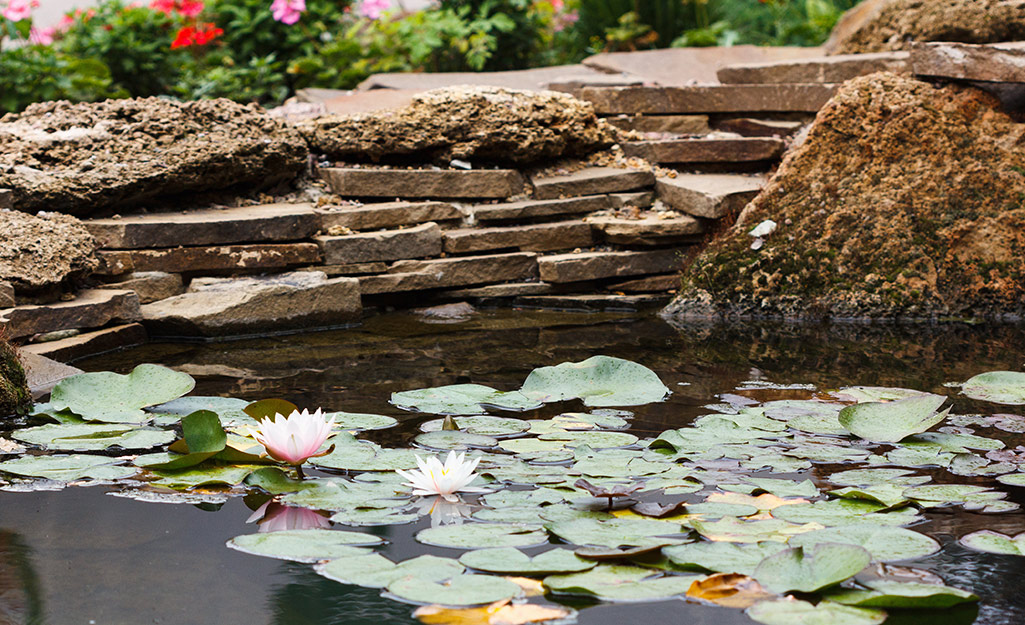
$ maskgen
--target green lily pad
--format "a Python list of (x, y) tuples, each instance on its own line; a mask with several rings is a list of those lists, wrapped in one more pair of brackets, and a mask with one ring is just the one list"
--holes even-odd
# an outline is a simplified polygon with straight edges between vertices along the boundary
[[(176, 470), (189, 468), (197, 465), (221, 452), (226, 446), (227, 438), (218, 415), (209, 410), (198, 410), (181, 419), (184, 439), (169, 449), (184, 452), (162, 459), (158, 456), (136, 459), (135, 463), (146, 468), (164, 470)], [(178, 449), (183, 445), (185, 449)]]
[(416, 512), (407, 512), (402, 509), (392, 508), (363, 507), (365, 508), (350, 508), (338, 511), (329, 518), (333, 522), (351, 526), (374, 526), (403, 525), (415, 522), (420, 518)]
[(765, 491), (778, 497), (814, 497), (819, 494), (819, 490), (811, 480), (804, 480), (799, 482), (795, 480), (789, 480), (774, 478), (766, 478), (744, 477), (744, 481), (755, 486), (759, 490)]
[(681, 535), (685, 531), (679, 523), (646, 519), (616, 519), (601, 520), (584, 518), (547, 523), (546, 527), (550, 532), (567, 542), (578, 545), (593, 545), (614, 548), (678, 544), (685, 541), (685, 537)]
[(245, 407), (251, 403), (237, 398), (210, 396), (189, 396), (179, 398), (166, 403), (148, 408), (152, 413), (186, 416), (200, 410), (210, 411), (217, 415), (223, 427), (230, 427), (257, 426), (258, 422), (244, 412)]
[(251, 465), (227, 465), (208, 463), (181, 470), (150, 470), (159, 478), (152, 483), (176, 489), (187, 488), (193, 488), (201, 486), (220, 485), (234, 486), (242, 483), (251, 472), (262, 467)]
[(413, 577), (428, 581), (440, 582), (462, 574), (465, 567), (454, 559), (425, 555), (396, 563), (379, 554), (373, 553), (348, 557), (343, 557), (319, 564), (314, 567), (315, 571), (326, 578), (346, 584), (372, 588), (383, 588), (396, 581), (408, 577)]
[(1020, 486), (1025, 487), (1025, 473), (1017, 473), (1009, 475), (1002, 475), (997, 477), (997, 481), (1005, 485)]
[(495, 548), (471, 551), (463, 554), (459, 559), (460, 563), (471, 568), (491, 573), (529, 575), (540, 575), (557, 574), (586, 571), (595, 567), (596, 563), (579, 557), (571, 551), (559, 548), (550, 550), (533, 557), (527, 555), (515, 548)]
[(497, 547), (537, 546), (548, 542), (548, 535), (540, 526), (496, 523), (465, 523), (467, 524), (441, 526), (422, 530), (416, 534), (416, 539), (420, 542), (428, 545), (461, 549), (475, 549)]
[(967, 476), (998, 476), (1018, 471), (1018, 465), (1007, 462), (1001, 462), (995, 463), (979, 455), (968, 453), (955, 455), (946, 469), (954, 475)]
[(335, 426), (339, 429), (349, 431), (360, 431), (386, 429), (394, 426), (398, 424), (397, 420), (389, 416), (364, 413), (334, 412), (324, 413), (325, 419), (334, 418)]
[[(651, 460), (644, 458), (641, 452), (632, 450), (616, 449), (610, 449), (592, 452), (578, 453), (577, 461), (571, 469), (586, 476), (598, 478), (602, 477), (613, 478), (638, 478), (667, 473), (675, 466), (670, 462), (659, 459)], [(680, 478), (681, 485), (685, 478)]]
[(744, 504), (736, 504), (712, 502), (706, 503), (687, 504), (685, 510), (687, 514), (701, 514), (705, 519), (728, 517), (743, 517), (756, 514), (760, 510), (756, 507)]
[(322, 560), (355, 556), (367, 554), (369, 550), (359, 548), (379, 545), (384, 543), (383, 539), (369, 534), (354, 532), (318, 529), (290, 530), (242, 535), (231, 539), (226, 543), (229, 548), (255, 555), (299, 562), (315, 562)]
[(533, 460), (539, 462), (559, 462), (571, 459), (574, 453), (561, 441), (544, 441), (534, 438), (519, 438), (500, 441), (497, 447), (513, 453), (526, 460)]
[(921, 505), (936, 506), (947, 504), (962, 504), (966, 509), (975, 510), (984, 510), (993, 504), (997, 504), (997, 510), (1002, 510), (1001, 501), (1006, 497), (1006, 493), (992, 490), (983, 486), (960, 484), (937, 484), (912, 487), (904, 491), (905, 496), (916, 501)]
[(745, 613), (754, 621), (767, 625), (881, 625), (887, 618), (887, 613), (881, 610), (853, 607), (826, 601), (821, 602), (817, 605), (804, 601), (788, 598), (771, 601), (760, 602), (747, 609)]
[(910, 503), (909, 499), (904, 496), (904, 491), (907, 487), (902, 485), (892, 484), (878, 484), (870, 487), (848, 487), (834, 490), (827, 493), (831, 497), (868, 501), (877, 503), (890, 508)]
[(502, 392), (490, 387), (476, 384), (459, 384), (453, 385), (392, 393), (391, 403), (401, 409), (434, 414), (461, 415), (478, 415), (485, 412), (485, 407), (492, 407), (503, 410), (522, 411), (537, 409), (542, 404), (538, 401), (527, 397), (518, 391)]
[(868, 589), (842, 589), (829, 594), (829, 600), (846, 605), (873, 608), (934, 609), (946, 609), (960, 604), (978, 601), (978, 597), (970, 592), (937, 584), (932, 584), (876, 579), (862, 582)]
[[(735, 518), (728, 517), (717, 521), (691, 520), (690, 525), (701, 535), (711, 540), (719, 542), (748, 543), (756, 543), (765, 541), (786, 542), (792, 535), (809, 531), (807, 527), (778, 519), (768, 519), (743, 521)], [(814, 525), (813, 528), (818, 529), (820, 525)]]
[(688, 568), (698, 568), (721, 573), (736, 573), (751, 576), (762, 560), (787, 548), (783, 543), (769, 541), (746, 544), (738, 544), (727, 542), (712, 542), (702, 541), (681, 545), (665, 547), (661, 551), (676, 566)]
[(158, 365), (140, 364), (128, 376), (109, 372), (83, 373), (66, 378), (57, 383), (52, 392), (50, 402), (55, 410), (69, 410), (87, 420), (121, 423), (139, 423), (147, 421), (150, 417), (142, 408), (158, 405), (180, 397), (193, 389), (196, 383), (191, 376)]
[(1003, 371), (995, 371), (977, 375), (971, 378), (962, 385), (961, 393), (973, 399), (1008, 405), (1025, 405), (1025, 372)]
[[(530, 429), (530, 422), (521, 419), (483, 415), (467, 416), (454, 417), (453, 421), (459, 429), (470, 434), (501, 438), (523, 433)], [(420, 429), (425, 433), (441, 431), (444, 423), (444, 419), (435, 419), (421, 424)]]
[(928, 394), (921, 391), (910, 389), (891, 387), (850, 386), (842, 388), (830, 394), (845, 401), (854, 401), (859, 403), (870, 402), (891, 402), (909, 398), (922, 396)]
[(847, 544), (819, 543), (807, 548), (800, 547), (789, 548), (767, 557), (756, 567), (753, 576), (764, 587), (775, 592), (782, 593), (790, 591), (813, 592), (839, 583), (854, 576), (870, 564), (872, 556), (863, 547)]
[(928, 536), (905, 528), (864, 524), (829, 528), (810, 532), (792, 537), (788, 543), (793, 547), (809, 547), (816, 544), (827, 543), (849, 544), (861, 547), (870, 553), (873, 561), (882, 562), (890, 562), (927, 556), (940, 550), (940, 544)]
[(493, 508), (535, 506), (541, 506), (566, 501), (568, 497), (575, 494), (571, 491), (549, 488), (539, 488), (528, 490), (503, 490), (483, 496), (480, 501), (486, 505)]
[(873, 502), (858, 500), (836, 499), (805, 504), (795, 504), (778, 507), (771, 511), (773, 517), (795, 523), (819, 523), (828, 527), (842, 526), (867, 522), (893, 526), (907, 525), (922, 519), (913, 508), (905, 508), (894, 510), (887, 510), (886, 506)]
[(841, 425), (856, 436), (869, 441), (882, 443), (900, 441), (906, 437), (924, 432), (944, 419), (948, 411), (936, 412), (947, 398), (937, 395), (920, 395), (889, 402), (867, 402), (849, 406), (840, 411), (838, 418)]
[(0, 463), (0, 471), (22, 476), (43, 478), (55, 481), (66, 482), (84, 479), (105, 480), (113, 480), (131, 477), (137, 473), (136, 467), (115, 466), (119, 461), (113, 458), (92, 455), (73, 454), (69, 455), (23, 456)]
[(561, 594), (592, 596), (605, 601), (657, 601), (685, 594), (693, 582), (704, 577), (699, 575), (662, 575), (648, 568), (623, 565), (600, 565), (589, 571), (565, 575), (555, 575), (544, 578), (544, 584), (552, 593)]
[(982, 530), (965, 535), (958, 541), (964, 546), (974, 550), (992, 553), (1021, 556), (1025, 556), (1025, 532), (1019, 534), (1014, 537), (989, 530)]
[[(398, 449), (384, 448), (368, 442), (361, 441), (354, 445), (336, 444), (334, 451), (327, 455), (310, 459), (309, 463), (319, 467), (357, 471), (393, 471), (399, 469), (411, 469), (417, 466), (414, 451), (407, 449)], [(328, 442), (332, 442), (339, 437), (335, 437)]]
[(889, 484), (901, 486), (913, 486), (927, 483), (932, 480), (929, 476), (917, 475), (912, 470), (904, 469), (877, 468), (873, 469), (856, 469), (833, 473), (827, 478), (830, 482), (843, 486), (856, 486), (867, 487), (876, 485)]
[(544, 434), (538, 437), (541, 441), (560, 441), (567, 447), (573, 448), (586, 445), (594, 449), (618, 448), (630, 446), (637, 442), (638, 438), (634, 435), (623, 432), (589, 431), (565, 431)]
[(513, 582), (492, 576), (463, 574), (456, 576), (445, 582), (439, 583), (416, 577), (406, 577), (390, 583), (387, 588), (387, 593), (397, 599), (416, 604), (436, 604), (444, 606), (467, 606), (489, 604), (514, 597), (521, 593), (521, 588)]
[(317, 488), (320, 481), (315, 479), (303, 480), (293, 479), (281, 469), (273, 466), (258, 469), (252, 472), (245, 478), (244, 483), (250, 486), (257, 487), (273, 495), (297, 492), (308, 489)]
[(153, 428), (138, 428), (100, 424), (82, 423), (84, 424), (51, 424), (18, 430), (12, 433), (12, 438), (52, 450), (71, 451), (101, 451), (115, 446), (124, 449), (146, 449), (166, 444), (175, 439), (174, 432)]
[(575, 399), (582, 399), (585, 405), (594, 407), (642, 405), (663, 400), (670, 392), (654, 372), (644, 366), (627, 360), (598, 355), (577, 363), (568, 363), (535, 369), (529, 374), (520, 390), (523, 395), (545, 403)]
[(498, 445), (498, 440), (492, 437), (455, 430), (440, 430), (442, 431), (428, 432), (417, 435), (414, 440), (418, 445), (437, 450), (464, 450), (472, 448), (490, 448)]

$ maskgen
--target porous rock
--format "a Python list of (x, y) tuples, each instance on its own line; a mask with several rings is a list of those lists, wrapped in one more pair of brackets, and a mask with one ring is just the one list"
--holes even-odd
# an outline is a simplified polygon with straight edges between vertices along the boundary
[[(882, 72), (850, 81), (819, 114), (805, 142), (789, 154), (763, 192), (744, 209), (736, 225), (713, 243), (686, 269), (681, 297), (668, 312), (680, 315), (730, 314), (805, 317), (1012, 317), (1025, 311), (1025, 182), (1025, 125), (1012, 122), (992, 96), (971, 87), (950, 85), (942, 88), (894, 74)], [(749, 231), (769, 218), (778, 224), (759, 249)]]
[(81, 222), (74, 217), (55, 213), (41, 213), (37, 216), (10, 210), (0, 210), (0, 271), (0, 280), (11, 283), (19, 295), (42, 293), (87, 275), (98, 267), (93, 238)]
[(523, 164), (558, 157), (588, 153), (614, 143), (616, 139), (615, 129), (596, 118), (592, 105), (565, 94), (548, 91), (539, 92), (480, 86), (460, 86), (429, 91), (418, 95), (404, 108), (351, 115), (327, 117), (307, 122), (300, 127), (312, 149), (337, 158), (353, 161), (406, 159), (445, 162), (455, 159)]
[(307, 163), (308, 149), (298, 132), (269, 116), (257, 105), (246, 106), (223, 99), (180, 102), (156, 98), (135, 98), (92, 103), (46, 102), (30, 105), (24, 112), (0, 117), (0, 188), (10, 188), (13, 207), (22, 211), (51, 210), (82, 216), (102, 209), (121, 208), (160, 196), (173, 196), (181, 193), (220, 190), (240, 185), (265, 186), (295, 177)]

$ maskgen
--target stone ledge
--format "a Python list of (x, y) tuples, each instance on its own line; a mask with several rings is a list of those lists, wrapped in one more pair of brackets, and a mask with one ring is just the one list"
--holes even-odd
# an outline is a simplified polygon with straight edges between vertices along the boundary
[(758, 195), (765, 183), (763, 177), (731, 174), (680, 174), (674, 178), (660, 178), (657, 183), (657, 193), (659, 198), (670, 207), (693, 216), (717, 219), (731, 212), (738, 211), (748, 202)]
[(452, 230), (444, 232), (444, 249), (446, 253), (466, 253), (511, 248), (516, 248), (522, 251), (552, 251), (588, 247), (594, 243), (590, 226), (582, 221), (572, 221), (504, 227)]
[(140, 272), (129, 274), (126, 280), (97, 286), (96, 288), (105, 289), (117, 289), (134, 291), (138, 296), (141, 304), (145, 304), (181, 294), (184, 290), (183, 280), (179, 274), (173, 274), (162, 272)]
[(590, 252), (545, 256), (538, 259), (538, 264), (541, 280), (550, 283), (581, 282), (609, 278), (665, 273), (679, 270), (681, 265), (681, 249), (664, 249), (662, 250), (642, 251)]
[(113, 321), (124, 323), (141, 320), (141, 315), (138, 297), (133, 291), (92, 289), (79, 292), (74, 300), (47, 305), (33, 305), (21, 306), (0, 310), (0, 323), (4, 324), (7, 338), (15, 339), (43, 333), (69, 329), (89, 329), (102, 327)]
[(627, 219), (611, 216), (598, 216), (586, 218), (589, 225), (602, 235), (605, 240), (611, 243), (630, 245), (658, 245), (683, 240), (697, 239), (704, 230), (704, 224), (693, 217), (686, 215), (669, 218), (661, 218), (658, 214), (646, 213), (639, 219)]
[(430, 222), (405, 229), (360, 233), (341, 236), (317, 236), (315, 240), (323, 252), (325, 265), (339, 265), (431, 257), (440, 255), (442, 251), (442, 231), (436, 223)]
[(164, 249), (112, 251), (101, 251), (97, 254), (101, 261), (101, 267), (96, 273), (100, 275), (121, 275), (126, 273), (159, 271), (169, 273), (220, 272), (250, 270), (283, 269), (300, 265), (317, 264), (321, 262), (321, 250), (315, 243), (296, 243), (292, 244), (264, 244), (206, 247), (185, 247)]
[(45, 356), (62, 362), (66, 362), (147, 343), (148, 335), (144, 327), (138, 323), (131, 323), (80, 334), (72, 337), (49, 342), (28, 344), (20, 348), (23, 351)]
[(321, 168), (318, 172), (319, 177), (325, 180), (334, 193), (344, 197), (375, 197), (412, 199), (417, 198), (462, 198), (503, 199), (523, 192), (525, 183), (521, 174), (515, 170), (455, 170), (343, 168)]
[(538, 277), (537, 253), (512, 253), (496, 255), (461, 257), (422, 261), (401, 261), (394, 263), (387, 274), (366, 276), (359, 279), (361, 293), (365, 295), (469, 286), (503, 282), (527, 280)]
[(413, 225), (421, 223), (449, 221), (462, 219), (464, 215), (458, 208), (450, 204), (441, 202), (390, 202), (363, 205), (355, 207), (335, 207), (314, 209), (320, 218), (321, 229), (326, 231), (334, 227), (343, 227), (358, 231), (382, 229)]
[(499, 204), (479, 205), (475, 206), (470, 209), (473, 216), (477, 221), (503, 221), (523, 219), (543, 218), (555, 216), (577, 214), (585, 214), (608, 208), (611, 200), (605, 195), (596, 195), (572, 198), (549, 200), (531, 200)]
[(905, 72), (909, 70), (909, 53), (899, 51), (862, 54), (838, 55), (798, 60), (730, 65), (718, 70), (717, 75), (720, 82), (726, 84), (783, 84), (806, 83), (841, 83), (856, 77), (882, 71)]
[(532, 179), (535, 198), (542, 200), (631, 191), (654, 185), (654, 175), (649, 171), (608, 167), (589, 167), (569, 174)]
[(779, 157), (786, 146), (782, 140), (774, 138), (734, 138), (732, 139), (672, 139), (651, 141), (629, 142), (622, 144), (623, 153), (628, 156), (639, 157), (653, 163), (733, 163), (771, 160)]
[(832, 84), (802, 84), (770, 85), (702, 85), (683, 87), (583, 88), (580, 96), (594, 105), (597, 113), (604, 115), (623, 114), (676, 114), (774, 112), (817, 112), (835, 93), (837, 86)]
[(985, 82), (1010, 83), (1025, 83), (1025, 47), (1021, 44), (976, 45), (959, 43), (917, 43), (912, 49), (910, 62), (913, 73), (918, 76), (934, 77)]

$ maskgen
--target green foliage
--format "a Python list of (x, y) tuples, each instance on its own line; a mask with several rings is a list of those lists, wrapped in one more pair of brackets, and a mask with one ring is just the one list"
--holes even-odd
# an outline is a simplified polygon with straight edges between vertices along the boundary
[[(32, 399), (27, 387), (25, 373), (18, 359), (15, 349), (0, 334), (0, 418), (18, 412), (25, 412), (32, 403)], [(2, 86), (3, 77), (0, 73), (0, 86)]]
[(60, 52), (48, 46), (28, 45), (0, 51), (0, 113), (20, 111), (33, 102), (53, 100), (94, 101), (110, 97), (123, 97), (128, 94), (114, 86), (110, 71), (102, 61), (94, 58), (80, 58)]

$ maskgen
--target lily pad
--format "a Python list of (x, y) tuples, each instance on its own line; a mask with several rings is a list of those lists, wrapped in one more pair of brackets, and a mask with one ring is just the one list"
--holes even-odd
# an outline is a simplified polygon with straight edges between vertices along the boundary
[(417, 466), (414, 451), (407, 449), (399, 449), (383, 448), (374, 444), (361, 441), (353, 445), (337, 444), (333, 452), (324, 456), (312, 458), (308, 462), (319, 467), (357, 471), (393, 471), (399, 469), (411, 469)]
[(52, 392), (50, 402), (55, 410), (69, 410), (87, 420), (121, 423), (139, 423), (147, 421), (150, 417), (142, 408), (158, 405), (180, 397), (193, 389), (196, 383), (191, 376), (155, 364), (140, 364), (128, 376), (109, 372), (83, 373), (66, 378), (57, 383)]
[(854, 576), (870, 564), (872, 556), (863, 547), (847, 544), (819, 543), (807, 548), (789, 548), (767, 557), (756, 567), (753, 576), (763, 586), (775, 592), (782, 593), (790, 591), (813, 592), (839, 583)]
[(497, 523), (467, 523), (462, 525), (450, 525), (424, 529), (416, 534), (416, 539), (420, 542), (428, 545), (461, 549), (474, 549), (496, 547), (534, 546), (548, 542), (548, 536), (541, 526)]
[(973, 399), (1008, 405), (1025, 405), (1025, 372), (1005, 371), (995, 371), (977, 375), (971, 378), (962, 385), (961, 393)]
[(82, 423), (84, 424), (51, 424), (18, 430), (11, 434), (14, 439), (53, 450), (70, 451), (99, 451), (114, 447), (125, 449), (146, 449), (166, 444), (174, 440), (175, 436), (173, 432), (155, 428), (138, 428), (100, 424)]
[[(461, 430), (471, 434), (500, 438), (527, 432), (530, 428), (530, 422), (522, 419), (499, 417), (484, 415), (476, 416), (460, 416), (453, 419), (456, 426)], [(420, 427), (421, 431), (426, 433), (439, 431), (443, 429), (444, 419), (436, 419), (423, 423)]]
[(551, 591), (558, 594), (580, 595), (591, 596), (607, 601), (655, 601), (685, 594), (693, 582), (704, 577), (697, 575), (671, 575), (665, 576), (646, 568), (622, 565), (600, 565), (589, 571), (567, 575), (555, 575), (544, 578), (544, 585)]
[(726, 542), (701, 542), (665, 547), (661, 551), (675, 565), (688, 568), (698, 568), (721, 573), (735, 573), (752, 576), (760, 561), (787, 548), (783, 543), (769, 541), (747, 544), (737, 544)]
[(243, 411), (251, 402), (235, 398), (212, 396), (189, 396), (179, 398), (166, 403), (148, 408), (149, 412), (160, 414), (178, 415), (183, 417), (197, 411), (204, 410), (216, 413), (223, 427), (234, 427), (257, 426), (258, 422)]
[(927, 483), (932, 480), (929, 476), (917, 475), (913, 471), (905, 469), (874, 468), (876, 469), (856, 469), (834, 473), (827, 478), (832, 483), (844, 486), (859, 486), (866, 487), (875, 485), (888, 484), (908, 486), (913, 486)]
[[(765, 519), (744, 521), (730, 517), (715, 521), (694, 520), (689, 523), (694, 529), (707, 539), (718, 542), (749, 543), (756, 543), (764, 541), (787, 542), (791, 536), (821, 528), (820, 524), (800, 525), (777, 519)], [(782, 506), (786, 508), (793, 506)]]
[(242, 535), (231, 539), (226, 543), (229, 548), (255, 555), (299, 562), (315, 562), (323, 560), (368, 554), (369, 550), (359, 548), (379, 545), (384, 543), (383, 539), (369, 534), (354, 532), (318, 529), (290, 530)]
[(771, 512), (773, 517), (796, 523), (819, 523), (828, 527), (856, 524), (866, 522), (895, 526), (906, 525), (922, 519), (913, 508), (906, 508), (889, 511), (886, 506), (873, 502), (858, 500), (835, 499), (807, 504), (797, 504), (778, 507)]
[(541, 402), (527, 397), (518, 391), (502, 392), (490, 387), (476, 384), (459, 384), (453, 385), (392, 393), (391, 403), (401, 409), (427, 413), (449, 415), (478, 415), (485, 412), (485, 407), (494, 407), (502, 410), (521, 411), (532, 410), (541, 406)]
[(414, 577), (427, 581), (439, 582), (462, 574), (465, 567), (454, 559), (425, 555), (396, 563), (379, 554), (373, 553), (339, 558), (319, 564), (314, 567), (317, 573), (327, 578), (341, 583), (371, 588), (383, 588), (400, 579), (407, 577)]
[(198, 410), (181, 419), (184, 439), (169, 449), (182, 452), (181, 455), (167, 456), (166, 460), (158, 460), (154, 457), (136, 459), (136, 464), (147, 468), (165, 470), (175, 470), (188, 468), (197, 465), (221, 452), (226, 446), (227, 438), (218, 415), (209, 410)]
[(940, 550), (940, 544), (928, 536), (905, 528), (866, 524), (829, 528), (810, 532), (793, 537), (788, 543), (793, 547), (807, 547), (821, 543), (832, 543), (856, 545), (863, 548), (869, 552), (874, 562), (890, 562), (927, 556)]
[(930, 506), (935, 506), (947, 504), (961, 504), (967, 509), (984, 509), (991, 504), (998, 503), (1006, 497), (1006, 493), (992, 490), (986, 487), (966, 484), (936, 484), (912, 487), (904, 491), (905, 496), (923, 505)]
[(853, 386), (842, 388), (830, 394), (844, 401), (854, 401), (859, 403), (870, 402), (890, 402), (920, 396), (928, 394), (921, 391), (910, 389), (891, 387)]
[(263, 467), (251, 465), (228, 465), (207, 463), (182, 470), (151, 470), (153, 474), (158, 477), (153, 483), (177, 489), (184, 488), (193, 488), (201, 486), (220, 485), (234, 486), (242, 483), (251, 472)]
[(531, 575), (540, 575), (557, 574), (586, 571), (595, 567), (596, 563), (579, 557), (571, 551), (559, 548), (550, 550), (533, 557), (527, 555), (515, 548), (496, 548), (471, 551), (463, 554), (458, 561), (467, 567), (491, 573)]
[(498, 440), (492, 437), (455, 430), (441, 430), (439, 431), (423, 433), (416, 436), (414, 440), (418, 445), (437, 450), (464, 450), (472, 448), (489, 448), (498, 445)]
[(23, 456), (0, 463), (0, 471), (17, 475), (31, 477), (38, 477), (60, 482), (65, 482), (83, 479), (106, 480), (113, 480), (131, 477), (137, 473), (136, 467), (114, 466), (118, 463), (117, 459), (100, 456), (77, 454), (69, 455)]
[(360, 431), (385, 429), (396, 426), (398, 422), (395, 418), (383, 415), (363, 413), (335, 412), (324, 413), (325, 420), (333, 417), (335, 421), (335, 427), (342, 430), (351, 431)]
[(965, 535), (958, 541), (964, 546), (974, 550), (992, 553), (1020, 556), (1025, 556), (1025, 532), (1019, 534), (1014, 537), (989, 530), (982, 530)]
[(566, 431), (564, 432), (551, 432), (537, 437), (543, 441), (560, 441), (567, 447), (573, 448), (586, 445), (594, 449), (620, 448), (632, 445), (638, 441), (637, 436), (623, 432), (589, 431)]
[(330, 517), (331, 522), (352, 526), (374, 526), (403, 525), (415, 522), (419, 519), (419, 515), (414, 512), (408, 512), (398, 508), (387, 508), (363, 507), (361, 508), (349, 508), (337, 512)]
[(877, 579), (862, 582), (868, 589), (844, 589), (829, 594), (829, 600), (848, 605), (873, 608), (930, 609), (946, 609), (960, 604), (978, 601), (978, 597), (970, 592), (937, 584), (932, 584)]
[(678, 544), (685, 541), (685, 537), (681, 535), (685, 531), (679, 523), (647, 519), (615, 519), (601, 520), (585, 518), (554, 522), (545, 525), (549, 531), (567, 542), (578, 545), (594, 545), (615, 548), (626, 546), (633, 547)]
[(887, 618), (887, 613), (881, 610), (853, 607), (827, 601), (823, 601), (816, 605), (805, 601), (789, 598), (772, 601), (765, 601), (757, 603), (746, 610), (746, 614), (755, 621), (767, 625), (881, 625)]
[(575, 399), (582, 399), (585, 405), (594, 407), (642, 405), (663, 400), (670, 392), (654, 372), (640, 364), (623, 359), (598, 355), (577, 363), (563, 363), (559, 365), (534, 369), (528, 376), (520, 390), (523, 395), (545, 403)]
[(909, 436), (924, 432), (941, 421), (946, 417), (947, 411), (936, 412), (947, 398), (937, 395), (920, 395), (889, 402), (867, 402), (849, 406), (840, 411), (838, 419), (842, 426), (860, 438), (874, 442), (897, 442)]
[(508, 580), (486, 575), (466, 575), (456, 576), (445, 582), (439, 583), (416, 577), (405, 577), (389, 584), (387, 590), (390, 595), (400, 600), (416, 604), (435, 604), (445, 606), (466, 606), (488, 604), (512, 598), (522, 593), (520, 586)]

